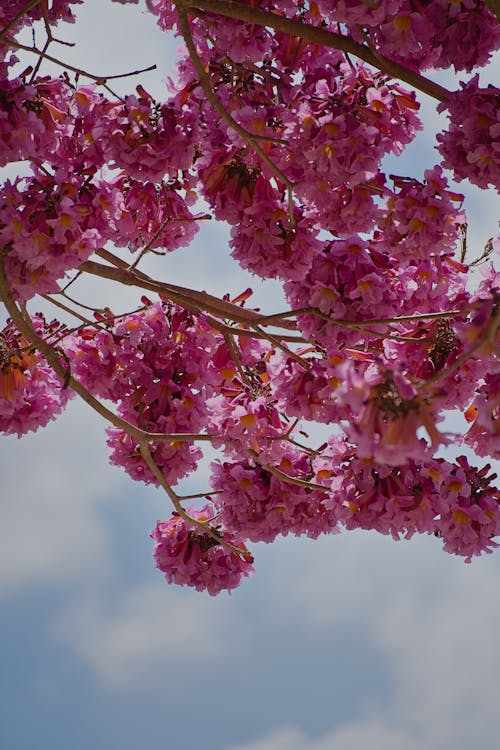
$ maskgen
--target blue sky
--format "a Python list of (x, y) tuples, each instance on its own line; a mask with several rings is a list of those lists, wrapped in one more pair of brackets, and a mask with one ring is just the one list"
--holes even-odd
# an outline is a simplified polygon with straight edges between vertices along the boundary
[[(135, 483), (107, 463), (103, 423), (74, 400), (63, 417), (36, 435), (0, 441), (0, 608), (2, 635), (0, 646), (0, 748), (7, 750), (109, 750), (130, 750), (151, 745), (174, 750), (421, 750), (495, 750), (498, 746), (500, 593), (500, 556), (488, 556), (469, 565), (442, 552), (434, 537), (397, 543), (372, 533), (351, 532), (313, 542), (289, 538), (272, 545), (255, 545), (256, 574), (230, 596), (215, 597), (168, 586), (153, 564), (148, 534), (157, 519), (170, 514), (166, 499), (158, 490)], [(141, 80), (147, 89), (160, 97), (164, 79), (174, 62), (176, 45), (155, 30), (154, 19), (138, 9), (99, 0), (88, 0), (78, 12), (82, 22), (64, 32), (66, 38), (78, 41), (77, 51), (61, 50), (95, 72), (111, 74), (157, 62), (161, 73)], [(263, 309), (276, 311), (277, 288), (244, 275), (228, 258), (226, 229), (213, 223), (200, 234), (193, 247), (154, 261), (152, 269), (164, 278), (215, 293), (238, 292), (251, 284)], [(470, 246), (480, 248), (494, 231), (499, 202), (494, 195), (470, 191)], [(429, 127), (398, 171), (404, 175), (435, 162), (431, 149), (437, 122), (430, 103), (425, 109)], [(112, 290), (112, 305), (122, 307), (135, 298), (133, 292)], [(205, 489), (204, 471), (182, 486), (185, 491)], [(95, 299), (107, 292), (94, 286), (86, 291)]]

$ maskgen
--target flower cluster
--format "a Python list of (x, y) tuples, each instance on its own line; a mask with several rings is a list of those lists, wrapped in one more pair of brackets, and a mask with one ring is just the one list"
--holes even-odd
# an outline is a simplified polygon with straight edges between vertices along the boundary
[(468, 444), (480, 456), (490, 455), (496, 459), (500, 459), (500, 372), (486, 375), (484, 382), (478, 389), (476, 397), (465, 413), (467, 420), (472, 423), (464, 438), (464, 442)]
[(302, 84), (293, 91), (293, 98), (283, 116), (283, 136), (296, 156), (289, 166), (291, 178), (298, 183), (299, 197), (303, 191), (311, 200), (311, 191), (316, 190), (315, 200), (320, 211), (329, 212), (327, 188), (344, 184), (350, 187), (369, 182), (376, 176), (382, 157), (388, 153), (399, 154), (414, 137), (421, 124), (414, 111), (420, 108), (413, 95), (396, 84), (389, 85), (386, 78), (380, 74), (374, 74), (361, 64), (353, 68), (344, 61), (334, 67), (310, 69)]
[[(234, 549), (229, 549), (202, 528), (180, 517), (178, 513), (174, 513), (169, 521), (158, 521), (155, 529), (150, 533), (154, 543), (154, 557), (158, 568), (164, 573), (168, 582), (180, 585), (188, 585), (199, 591), (206, 591), (213, 596), (224, 590), (230, 591), (240, 585), (242, 578), (249, 576), (253, 571), (252, 564), (253, 560), (240, 537), (226, 533), (217, 526), (217, 536), (222, 540), (231, 544)], [(214, 517), (214, 509), (208, 506), (202, 508), (190, 507), (186, 510), (189, 517), (207, 525)]]
[(111, 240), (119, 247), (127, 246), (131, 251), (159, 248), (170, 251), (189, 245), (199, 229), (198, 219), (204, 216), (191, 214), (187, 200), (182, 194), (182, 185), (178, 182), (156, 184), (152, 182), (143, 183), (128, 177), (121, 178), (114, 183), (115, 199), (120, 206), (120, 210), (115, 212), (116, 219)]
[[(305, 453), (301, 453), (291, 446), (282, 448), (282, 457), (274, 473), (252, 461), (216, 463), (212, 465), (212, 488), (217, 491), (216, 502), (219, 512), (218, 517), (225, 527), (253, 541), (272, 542), (279, 535), (296, 534), (315, 538), (322, 533), (333, 533), (337, 524), (325, 507), (328, 490), (307, 487), (307, 482), (316, 478), (310, 457)], [(304, 485), (292, 483), (295, 478), (304, 481)]]
[(500, 156), (500, 91), (495, 87), (480, 88), (478, 75), (463, 85), (461, 89), (451, 94), (448, 100), (437, 107), (439, 111), (447, 111), (450, 119), (450, 128), (437, 136), (439, 144), (438, 149), (443, 158), (443, 167), (453, 170), (456, 180), (466, 179), (482, 188), (487, 188), (490, 184), (500, 190), (500, 171), (498, 167)]
[(375, 234), (378, 249), (412, 262), (419, 257), (426, 259), (433, 255), (453, 254), (456, 247), (460, 228), (465, 222), (465, 213), (459, 209), (464, 197), (449, 190), (447, 181), (440, 167), (425, 171), (425, 184), (412, 179), (393, 178), (395, 190), (387, 199), (382, 218), (377, 222), (380, 231)]
[(359, 0), (350, 3), (343, 0), (321, 0), (318, 4), (321, 11), (333, 21), (345, 23), (353, 36), (362, 42), (363, 34), (368, 35), (372, 44), (385, 55), (409, 65), (417, 65), (421, 68), (447, 68), (453, 65), (456, 70), (469, 70), (487, 64), (492, 52), (500, 45), (500, 34), (492, 14), (481, 0), (466, 0), (455, 2), (447, 0), (428, 0), (423, 8), (410, 0), (381, 0), (370, 4)]
[(362, 528), (375, 530), (384, 534), (390, 534), (396, 539), (409, 538), (416, 533), (432, 534), (442, 539), (445, 551), (463, 556), (469, 563), (473, 556), (491, 552), (497, 545), (492, 539), (500, 533), (500, 493), (490, 485), (497, 475), (489, 475), (490, 465), (478, 470), (470, 466), (463, 455), (453, 463), (440, 458), (422, 463), (411, 461), (403, 466), (390, 466), (361, 459), (348, 446), (338, 441), (332, 444), (334, 466), (338, 466), (331, 481), (332, 494), (324, 504), (332, 510), (337, 521), (348, 529)]
[(99, 199), (99, 186), (87, 181), (82, 174), (59, 173), (55, 179), (42, 173), (33, 178), (14, 182), (7, 181), (0, 190), (0, 246), (6, 249), (6, 271), (15, 296), (23, 301), (37, 294), (58, 291), (58, 283), (68, 271), (77, 268), (107, 241), (109, 229), (108, 215)]
[[(202, 454), (199, 448), (190, 440), (183, 439), (182, 435), (199, 432), (207, 422), (207, 395), (204, 374), (207, 369), (215, 338), (201, 318), (196, 319), (181, 309), (148, 302), (144, 310), (111, 321), (108, 330), (85, 328), (65, 340), (64, 346), (75, 376), (84, 386), (117, 403), (119, 416), (130, 424), (150, 433), (172, 435), (170, 439), (154, 441), (151, 451), (154, 460), (169, 483), (174, 483), (194, 469)], [(142, 458), (137, 441), (122, 429), (111, 427), (107, 431), (112, 463), (122, 466), (133, 478), (157, 484), (158, 481)], [(174, 437), (178, 433), (182, 434), (178, 440)]]
[[(65, 386), (46, 361), (18, 331), (10, 320), (0, 332), (0, 430), (4, 435), (15, 434), (19, 437), (44, 426), (62, 412), (73, 392)], [(50, 341), (60, 331), (58, 322), (47, 324), (42, 315), (38, 314), (31, 321), (38, 336)]]
[[(157, 182), (168, 176), (176, 176), (178, 171), (186, 170), (191, 166), (194, 155), (194, 138), (185, 116), (182, 116), (178, 103), (174, 99), (160, 107), (157, 103), (141, 88), (139, 98), (135, 96), (128, 96), (120, 109), (115, 108), (109, 140), (108, 160), (125, 171), (128, 175), (136, 179)], [(189, 124), (193, 126), (193, 119)]]

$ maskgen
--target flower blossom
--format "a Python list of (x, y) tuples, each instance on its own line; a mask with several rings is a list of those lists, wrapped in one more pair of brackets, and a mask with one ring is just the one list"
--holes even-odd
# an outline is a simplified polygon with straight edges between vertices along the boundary
[[(339, 368), (343, 373), (343, 381), (336, 393), (336, 397), (352, 415), (343, 428), (351, 441), (356, 444), (358, 455), (362, 458), (372, 458), (376, 461), (392, 465), (405, 464), (409, 459), (422, 460), (429, 458), (431, 449), (435, 450), (438, 446), (449, 442), (448, 437), (437, 429), (436, 423), (441, 418), (432, 399), (419, 395), (409, 380), (397, 370), (386, 370), (374, 363), (362, 370), (349, 361)], [(421, 428), (425, 429), (429, 443), (421, 434)]]
[[(235, 462), (212, 463), (212, 486), (217, 492), (215, 503), (220, 513), (218, 517), (225, 527), (253, 541), (271, 542), (279, 535), (296, 534), (316, 538), (323, 533), (332, 533), (336, 531), (336, 523), (325, 507), (328, 487), (323, 491), (316, 488), (294, 485), (264, 467), (247, 460)], [(284, 477), (298, 478), (311, 481), (316, 479), (312, 465), (307, 455), (287, 446), (282, 449), (282, 459), (276, 467)]]
[(482, 188), (487, 188), (490, 184), (500, 190), (500, 95), (498, 88), (491, 86), (484, 88), (479, 88), (479, 77), (477, 74), (458, 91), (452, 93), (447, 101), (438, 105), (438, 112), (447, 110), (450, 121), (449, 129), (436, 136), (439, 143), (437, 148), (443, 158), (442, 164), (446, 168), (453, 170), (455, 179), (460, 180), (466, 179)]
[[(28, 432), (36, 431), (39, 427), (43, 427), (62, 412), (73, 392), (67, 389), (46, 361), (17, 330), (10, 320), (0, 332), (0, 430), (4, 435), (16, 434), (20, 437)], [(58, 331), (59, 323), (47, 324), (42, 315), (38, 314), (31, 321), (39, 337), (49, 338)]]
[(375, 234), (376, 247), (408, 262), (414, 262), (416, 258), (421, 257), (425, 259), (432, 255), (454, 254), (461, 226), (465, 223), (465, 214), (460, 208), (464, 196), (448, 191), (448, 183), (438, 165), (431, 170), (425, 170), (425, 182), (421, 183), (413, 179), (402, 179), (393, 177), (397, 191), (388, 196), (383, 214), (378, 224), (380, 231)]
[(332, 513), (337, 522), (349, 529), (372, 529), (384, 534), (390, 534), (395, 539), (409, 539), (416, 533), (427, 533), (442, 539), (445, 551), (462, 556), (470, 563), (472, 556), (490, 552), (499, 545), (493, 539), (500, 534), (500, 494), (491, 484), (497, 475), (491, 473), (489, 464), (479, 469), (470, 466), (465, 456), (459, 456), (454, 463), (441, 458), (420, 462), (411, 460), (400, 466), (388, 465), (359, 457), (350, 445), (333, 438), (330, 443), (332, 465), (331, 494), (325, 501), (325, 505)]
[(188, 585), (199, 591), (207, 591), (212, 597), (224, 590), (231, 590), (240, 585), (242, 578), (249, 576), (253, 572), (252, 559), (241, 537), (221, 531), (214, 517), (214, 510), (209, 505), (202, 508), (190, 507), (186, 509), (187, 514), (195, 520), (209, 524), (219, 537), (237, 548), (238, 552), (228, 549), (198, 526), (183, 519), (175, 512), (168, 521), (158, 521), (155, 529), (150, 533), (154, 543), (154, 557), (158, 568), (164, 573), (168, 582), (180, 585)]

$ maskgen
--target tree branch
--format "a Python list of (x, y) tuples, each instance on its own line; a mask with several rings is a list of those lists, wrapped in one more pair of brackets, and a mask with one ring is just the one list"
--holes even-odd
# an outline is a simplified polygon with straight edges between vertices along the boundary
[(166, 492), (180, 517), (186, 522), (199, 528), (210, 537), (223, 546), (239, 556), (246, 558), (251, 557), (250, 553), (224, 540), (223, 536), (210, 526), (208, 522), (199, 520), (192, 517), (185, 511), (181, 504), (181, 497), (177, 495), (165, 478), (153, 458), (147, 440), (140, 440), (140, 447), (141, 456), (161, 486)]
[(194, 8), (281, 31), (291, 36), (349, 53), (363, 60), (374, 67), (400, 80), (404, 81), (416, 89), (442, 102), (446, 102), (451, 94), (447, 89), (398, 63), (391, 60), (380, 54), (375, 55), (367, 46), (359, 44), (349, 37), (291, 19), (247, 5), (243, 5), (233, 0), (178, 0), (176, 4), (180, 14), (180, 7)]
[(500, 22), (500, 0), (484, 0), (484, 3), (489, 9), (496, 17), (499, 22)]
[(16, 15), (0, 32), (0, 41), (7, 40), (7, 36), (9, 32), (23, 16), (31, 10), (42, 2), (42, 0), (30, 0)]
[(263, 150), (257, 141), (257, 137), (241, 126), (226, 109), (213, 92), (210, 82), (197, 51), (191, 32), (186, 9), (179, 5), (177, 9), (180, 28), (192, 62), (198, 74), (200, 83), (208, 100), (216, 110), (235, 132), (239, 134), (269, 168), (272, 172), (286, 187), (288, 196), (289, 214), (289, 219), (291, 226), (295, 226), (292, 197), (293, 193), (293, 184)]
[(76, 73), (81, 76), (95, 81), (99, 83), (103, 83), (110, 80), (119, 79), (134, 76), (157, 69), (156, 63), (145, 68), (128, 72), (127, 73), (102, 76), (95, 75), (61, 60), (41, 50), (34, 45), (30, 46), (24, 45), (9, 37), (8, 36), (7, 43), (16, 49), (21, 50), (35, 54), (44, 59), (49, 61), (58, 66)]
[[(251, 310), (247, 310), (236, 305), (206, 293), (179, 286), (157, 281), (140, 272), (129, 270), (126, 263), (120, 262), (120, 267), (111, 267), (92, 261), (86, 261), (79, 267), (82, 271), (130, 286), (134, 286), (152, 291), (164, 296), (179, 304), (189, 311), (197, 313), (206, 312), (241, 323), (260, 322), (260, 313)], [(294, 329), (294, 324), (282, 326)]]
[(8, 313), (21, 334), (39, 351), (63, 382), (67, 381), (69, 387), (83, 399), (91, 408), (116, 427), (124, 431), (140, 443), (145, 440), (152, 441), (160, 441), (173, 440), (181, 442), (196, 440), (212, 440), (213, 436), (209, 435), (182, 433), (177, 434), (151, 433), (138, 428), (117, 416), (97, 399), (70, 374), (68, 378), (68, 368), (60, 362), (60, 358), (54, 348), (38, 335), (31, 324), (25, 318), (12, 296), (6, 275), (3, 260), (0, 255), (0, 298), (6, 308)]

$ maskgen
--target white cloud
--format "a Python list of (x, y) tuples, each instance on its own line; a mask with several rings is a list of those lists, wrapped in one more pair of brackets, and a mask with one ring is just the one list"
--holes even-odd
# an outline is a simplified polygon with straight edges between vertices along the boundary
[(497, 646), (500, 627), (500, 598), (498, 594), (498, 561), (492, 557), (474, 561), (470, 566), (442, 552), (438, 541), (431, 538), (398, 544), (374, 535), (347, 533), (309, 546), (281, 546), (281, 559), (267, 571), (270, 616), (275, 627), (284, 626), (291, 618), (304, 624), (306, 639), (318, 641), (326, 636), (335, 641), (352, 626), (354, 634), (345, 647), (355, 652), (358, 637), (368, 642), (382, 660), (391, 679), (391, 697), (375, 695), (371, 702), (360, 701), (357, 719), (348, 725), (338, 727), (319, 740), (306, 739), (288, 729), (237, 750), (276, 750), (298, 750), (341, 750), (360, 747), (376, 750), (413, 750), (418, 747), (427, 750), (466, 750), (472, 746), (488, 750), (498, 747), (497, 733), (500, 661), (500, 653)]
[(220, 598), (215, 601), (207, 596), (170, 587), (163, 580), (110, 596), (108, 591), (94, 592), (75, 601), (54, 625), (53, 634), (56, 639), (63, 642), (90, 667), (101, 683), (113, 689), (125, 688), (153, 680), (157, 682), (166, 668), (183, 668), (202, 667), (215, 662), (223, 663), (225, 658), (237, 644), (237, 632), (228, 601)]
[(110, 496), (121, 480), (119, 473), (107, 467), (102, 426), (83, 404), (71, 403), (66, 413), (57, 421), (38, 433), (21, 439), (3, 437), (0, 464), (2, 479), (2, 499), (0, 505), (0, 594), (9, 593), (23, 586), (73, 582), (103, 574), (108, 565), (107, 544), (107, 530), (99, 515), (99, 508)]
[(390, 750), (417, 750), (420, 745), (403, 730), (387, 726), (382, 722), (368, 721), (357, 724), (346, 724), (318, 738), (309, 738), (301, 731), (295, 728), (288, 727), (280, 728), (253, 742), (232, 747), (228, 750)]
[(297, 729), (289, 727), (284, 727), (272, 732), (264, 737), (252, 742), (232, 747), (230, 750), (304, 750), (306, 739), (303, 733)]
[(298, 544), (291, 539), (277, 546), (270, 574), (267, 578), (267, 588), (272, 602), (278, 602), (272, 611), (277, 618), (293, 614), (312, 632), (330, 631), (333, 627), (362, 622), (367, 618), (378, 617), (393, 601), (396, 593), (404, 591), (409, 585), (416, 596), (431, 581), (443, 580), (448, 560), (440, 550), (439, 542), (432, 538), (416, 538), (408, 542), (395, 543), (392, 539), (373, 532), (344, 532), (340, 534)]
[(484, 748), (497, 747), (496, 732), (499, 705), (498, 676), (500, 669), (500, 654), (497, 647), (500, 624), (500, 598), (496, 594), (498, 586), (498, 564), (477, 564), (476, 569), (457, 565), (441, 586), (435, 588), (432, 596), (416, 596), (409, 591), (403, 593), (401, 599), (381, 614), (375, 626), (377, 640), (390, 661), (399, 688), (394, 707), (401, 720), (418, 728), (426, 738), (426, 748), (445, 750), (450, 747), (465, 748), (475, 745)]
[[(76, 24), (59, 24), (56, 37), (75, 45), (71, 47), (52, 44), (49, 53), (60, 61), (69, 64), (95, 76), (106, 76), (119, 75), (148, 67), (153, 64), (157, 65), (158, 70), (126, 78), (109, 81), (109, 86), (118, 94), (134, 92), (136, 84), (141, 83), (153, 96), (164, 97), (166, 76), (161, 71), (171, 70), (175, 62), (178, 43), (159, 29), (154, 16), (141, 8), (113, 3), (109, 0), (86, 0), (82, 5), (74, 7)], [(64, 68), (45, 59), (40, 70), (42, 74), (60, 75)], [(37, 60), (35, 55), (25, 52), (19, 55), (22, 67)], [(46, 35), (41, 23), (36, 26), (36, 39), (38, 46), (42, 45)], [(29, 47), (32, 43), (31, 29), (26, 29), (18, 37)], [(79, 82), (87, 85), (93, 82), (82, 74)]]

